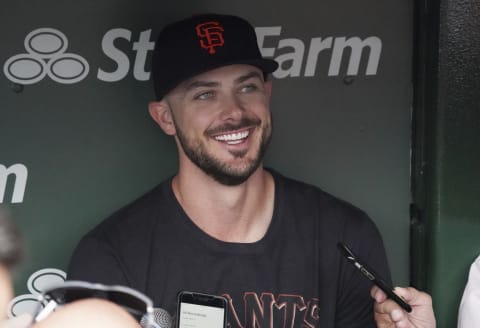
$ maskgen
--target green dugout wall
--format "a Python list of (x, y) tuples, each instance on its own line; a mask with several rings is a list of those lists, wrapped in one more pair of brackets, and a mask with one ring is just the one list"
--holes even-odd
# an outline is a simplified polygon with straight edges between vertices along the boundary
[(480, 7), (478, 1), (441, 0), (437, 1), (418, 1), (417, 6), (417, 47), (414, 130), (415, 136), (414, 141), (413, 192), (415, 204), (412, 208), (412, 280), (414, 284), (429, 291), (432, 295), (439, 328), (456, 327), (458, 309), (468, 275), (469, 266), (480, 253), (480, 19)]

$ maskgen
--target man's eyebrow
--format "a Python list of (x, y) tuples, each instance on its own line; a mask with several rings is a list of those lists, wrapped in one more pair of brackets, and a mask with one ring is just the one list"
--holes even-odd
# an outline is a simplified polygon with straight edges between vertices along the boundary
[(218, 82), (213, 81), (209, 81), (195, 80), (197, 81), (193, 81), (187, 84), (183, 87), (184, 92), (187, 92), (194, 89), (202, 87), (217, 87), (221, 84)]
[(241, 76), (236, 79), (235, 78), (235, 83), (241, 83), (248, 80), (252, 78), (259, 78), (262, 82), (263, 80), (263, 75), (256, 71), (251, 71), (253, 72), (248, 73), (245, 75)]
[[(216, 87), (220, 86), (220, 82), (214, 81), (213, 81), (194, 80), (182, 87), (182, 88), (184, 92), (188, 92), (194, 89), (204, 87), (209, 88)], [(253, 78), (259, 78), (262, 82), (263, 80), (263, 75), (260, 73), (256, 71), (252, 71), (235, 79), (234, 81), (237, 85), (238, 84)]]

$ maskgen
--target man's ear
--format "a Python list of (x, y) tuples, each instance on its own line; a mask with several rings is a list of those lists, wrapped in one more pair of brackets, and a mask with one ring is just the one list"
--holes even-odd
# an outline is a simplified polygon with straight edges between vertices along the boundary
[(167, 135), (175, 135), (176, 133), (175, 127), (172, 116), (171, 109), (167, 102), (162, 100), (160, 101), (150, 102), (148, 107), (150, 115), (154, 121), (158, 124)]

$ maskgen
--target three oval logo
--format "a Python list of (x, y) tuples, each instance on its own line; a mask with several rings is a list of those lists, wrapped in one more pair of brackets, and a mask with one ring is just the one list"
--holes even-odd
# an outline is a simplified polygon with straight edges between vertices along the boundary
[(15, 317), (25, 313), (34, 314), (39, 304), (37, 297), (42, 291), (49, 287), (63, 283), (66, 279), (66, 273), (61, 270), (53, 268), (47, 268), (35, 272), (30, 276), (27, 282), (28, 291), (32, 294), (26, 294), (20, 295), (11, 300), (8, 313), (9, 317)]
[(76, 54), (64, 52), (68, 49), (68, 41), (65, 35), (58, 30), (51, 28), (40, 28), (29, 33), (25, 38), (24, 45), (27, 52), (10, 57), (4, 64), (4, 73), (9, 80), (16, 83), (24, 85), (28, 85), (36, 83), (40, 81), (47, 75), (53, 80), (59, 83), (68, 84), (76, 83), (82, 80), (88, 75), (89, 69), (88, 62), (82, 57)]

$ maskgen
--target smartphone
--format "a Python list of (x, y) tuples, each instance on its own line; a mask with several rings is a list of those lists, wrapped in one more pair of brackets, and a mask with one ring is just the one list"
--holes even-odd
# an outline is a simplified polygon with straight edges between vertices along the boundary
[(224, 297), (200, 293), (185, 291), (183, 291), (178, 294), (176, 328), (223, 328), (227, 327), (227, 301)]
[(401, 297), (394, 293), (394, 289), (387, 282), (365, 263), (355, 255), (351, 249), (345, 244), (340, 241), (337, 245), (340, 250), (349, 263), (352, 263), (365, 277), (371, 281), (383, 291), (387, 294), (388, 298), (392, 299), (406, 311), (411, 313), (412, 309), (411, 306), (404, 301)]

